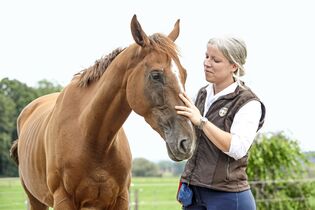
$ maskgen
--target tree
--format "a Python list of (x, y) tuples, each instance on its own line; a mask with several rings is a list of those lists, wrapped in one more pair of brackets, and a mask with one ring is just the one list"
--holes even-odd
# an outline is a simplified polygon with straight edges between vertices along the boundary
[(25, 83), (22, 83), (17, 80), (11, 80), (7, 78), (5, 78), (0, 81), (0, 92), (5, 96), (11, 99), (15, 104), (16, 111), (15, 118), (25, 106), (34, 99), (38, 97), (38, 96), (35, 89), (27, 86)]
[(17, 174), (17, 170), (13, 167), (13, 163), (10, 158), (8, 152), (10, 148), (11, 142), (11, 137), (14, 130), (14, 126), (15, 124), (13, 120), (16, 113), (15, 112), (15, 103), (8, 97), (4, 95), (2, 91), (0, 93), (0, 176), (3, 175), (8, 175), (8, 176)]
[(183, 173), (185, 166), (185, 165), (187, 161), (185, 160), (186, 161), (174, 162), (173, 163), (173, 169), (174, 167), (173, 171), (173, 175), (175, 176), (179, 176)]
[(43, 95), (55, 92), (57, 92), (61, 91), (62, 87), (61, 85), (52, 83), (47, 80), (43, 79), (38, 82), (38, 87), (36, 88), (36, 92), (38, 97)]
[(160, 161), (157, 163), (159, 171), (163, 176), (169, 176), (173, 174), (173, 169), (174, 171), (173, 164), (171, 161), (163, 160), (164, 161)]
[(146, 177), (161, 176), (161, 174), (159, 173), (157, 165), (144, 158), (136, 158), (133, 160), (132, 175), (135, 176)]
[(10, 98), (6, 96), (1, 92), (0, 93), (0, 133), (11, 133), (14, 129), (14, 122), (11, 120), (14, 118), (15, 114), (15, 105), (14, 101)]
[(56, 85), (46, 80), (39, 81), (37, 88), (32, 87), (28, 87), (26, 84), (22, 83), (17, 80), (12, 80), (5, 78), (0, 81), (0, 176), (18, 176), (17, 168), (9, 156), (9, 151), (12, 143), (16, 138), (17, 140), (16, 121), (18, 116), (24, 107), (33, 100), (41, 95), (61, 90), (62, 87), (60, 85)]
[[(253, 144), (251, 149), (247, 171), (249, 178), (252, 182), (251, 187), (259, 209), (266, 209), (270, 210), (281, 209), (311, 209), (308, 197), (312, 196), (314, 182), (310, 184), (302, 181), (306, 174), (306, 169), (309, 163), (307, 158), (300, 148), (298, 142), (287, 137), (281, 131), (279, 133), (261, 134)], [(271, 200), (274, 202), (265, 202)]]
[(6, 133), (2, 133), (4, 132), (0, 133), (0, 176), (16, 176), (18, 175), (18, 171), (16, 166), (12, 159), (10, 157), (9, 152), (11, 145), (11, 140), (10, 136)]

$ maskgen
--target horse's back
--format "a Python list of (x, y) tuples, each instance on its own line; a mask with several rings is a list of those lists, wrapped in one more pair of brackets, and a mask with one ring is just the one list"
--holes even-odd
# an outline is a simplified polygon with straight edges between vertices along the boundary
[(42, 96), (34, 100), (27, 105), (21, 112), (18, 118), (17, 123), (18, 128), (18, 133), (19, 133), (24, 124), (32, 115), (36, 115), (42, 112), (46, 112), (52, 109), (56, 101), (58, 96), (59, 96), (59, 92), (57, 93), (53, 93)]

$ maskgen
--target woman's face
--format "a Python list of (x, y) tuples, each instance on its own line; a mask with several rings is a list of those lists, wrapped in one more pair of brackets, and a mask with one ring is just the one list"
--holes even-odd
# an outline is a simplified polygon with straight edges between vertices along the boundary
[(227, 87), (228, 86), (234, 82), (233, 77), (233, 72), (238, 69), (237, 68), (235, 64), (231, 64), (228, 60), (216, 46), (211, 44), (208, 44), (206, 53), (204, 61), (204, 65), (205, 77), (207, 81), (223, 88)]

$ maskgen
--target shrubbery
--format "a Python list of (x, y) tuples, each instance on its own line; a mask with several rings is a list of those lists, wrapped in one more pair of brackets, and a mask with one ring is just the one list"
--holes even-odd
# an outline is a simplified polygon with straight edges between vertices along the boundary
[(284, 133), (280, 132), (278, 133), (263, 134), (259, 136), (252, 146), (250, 153), (249, 164), (247, 170), (248, 175), (251, 182), (251, 186), (257, 205), (257, 209), (264, 210), (302, 210), (312, 209), (309, 197), (314, 196), (315, 190), (314, 192), (315, 183), (307, 180), (307, 169), (310, 164), (309, 160), (305, 154), (301, 150), (296, 140), (293, 140), (284, 135)]

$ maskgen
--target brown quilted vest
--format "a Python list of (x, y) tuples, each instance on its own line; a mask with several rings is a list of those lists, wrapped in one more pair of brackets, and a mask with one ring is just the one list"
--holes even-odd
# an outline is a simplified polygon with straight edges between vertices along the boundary
[[(238, 192), (246, 190), (250, 188), (247, 179), (246, 169), (248, 158), (248, 154), (241, 159), (237, 160), (227, 155), (217, 148), (206, 136), (202, 131), (196, 128), (197, 142), (197, 146), (193, 156), (188, 160), (181, 178), (181, 181), (194, 185), (222, 191), (234, 192)], [(247, 87), (244, 85), (246, 89), (238, 86), (234, 92), (218, 98), (211, 106), (207, 112), (206, 116), (208, 120), (224, 131), (230, 132), (230, 130), (234, 117), (237, 112), (243, 105), (252, 100), (256, 100), (260, 101), (256, 95)], [(201, 112), (203, 114), (206, 95), (206, 87), (202, 87), (197, 96), (195, 104)], [(265, 107), (261, 101), (262, 114), (257, 131), (261, 128), (263, 124), (265, 115)]]

